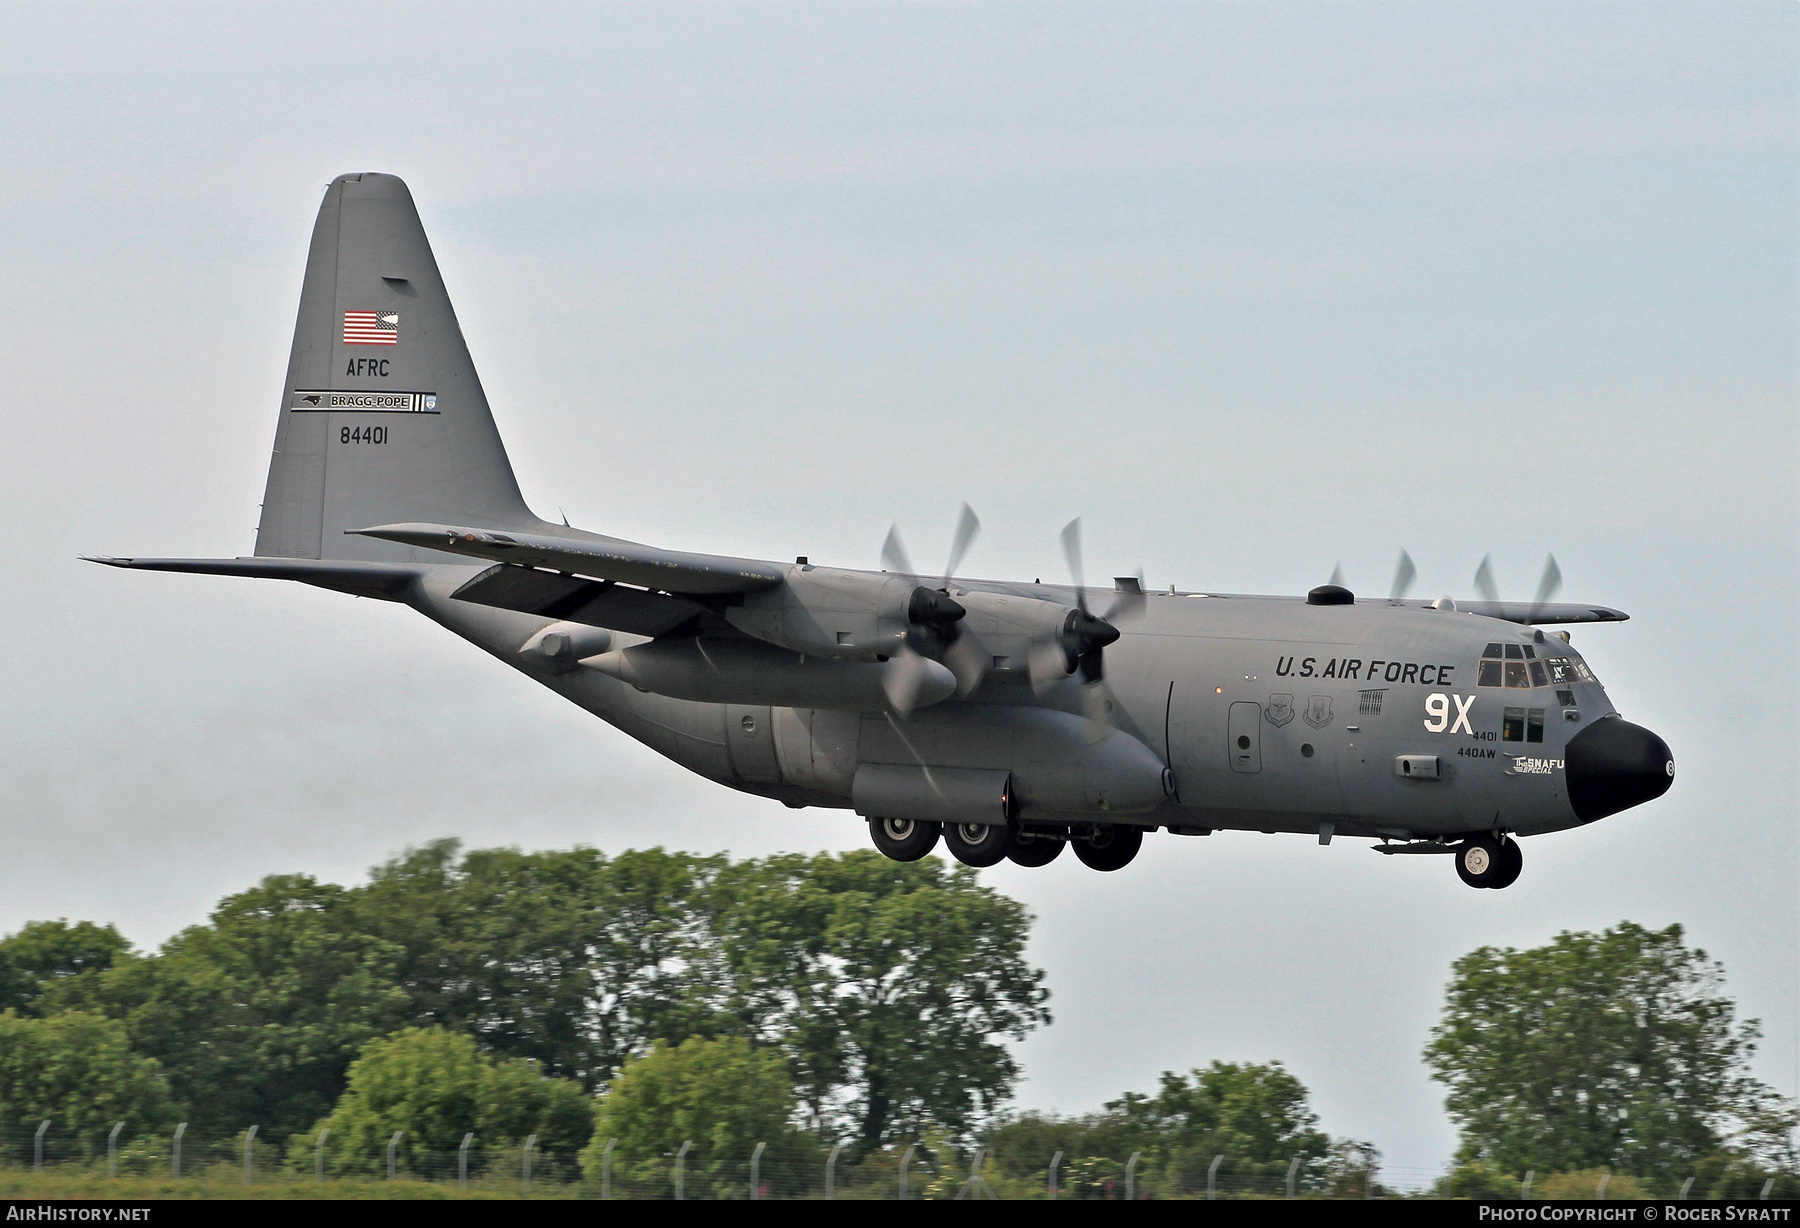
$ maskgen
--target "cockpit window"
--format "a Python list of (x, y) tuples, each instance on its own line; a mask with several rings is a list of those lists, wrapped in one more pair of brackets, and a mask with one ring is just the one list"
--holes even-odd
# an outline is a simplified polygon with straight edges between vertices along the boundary
[(1538, 658), (1533, 646), (1495, 643), (1487, 646), (1478, 664), (1477, 686), (1525, 690), (1555, 686), (1564, 687), (1577, 682), (1597, 682), (1597, 678), (1581, 659), (1572, 655)]
[(1594, 682), (1598, 680), (1582, 660), (1574, 657), (1557, 657), (1546, 660), (1551, 682), (1557, 685), (1566, 685), (1578, 682)]

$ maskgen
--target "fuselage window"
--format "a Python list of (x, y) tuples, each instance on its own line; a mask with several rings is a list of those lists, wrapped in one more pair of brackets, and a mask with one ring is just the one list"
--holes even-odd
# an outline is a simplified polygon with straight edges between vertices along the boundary
[(1529, 689), (1531, 685), (1525, 662), (1508, 660), (1505, 664), (1505, 684), (1506, 688)]
[(1533, 687), (1541, 687), (1549, 685), (1547, 674), (1543, 662), (1533, 660), (1527, 663)]

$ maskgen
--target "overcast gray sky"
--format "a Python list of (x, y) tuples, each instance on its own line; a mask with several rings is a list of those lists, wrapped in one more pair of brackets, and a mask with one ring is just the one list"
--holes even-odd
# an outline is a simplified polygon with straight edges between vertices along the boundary
[(740, 854), (862, 846), (867, 835), (845, 812), (792, 812), (700, 782), (401, 608), (277, 583), (112, 573), (75, 555), (250, 553), (309, 232), (324, 184), (343, 171), (387, 170), (411, 184), (527, 497), (542, 515), (670, 547), (871, 567), (895, 518), (921, 561), (943, 552), (960, 499), (984, 518), (971, 575), (1060, 575), (1056, 530), (1083, 514), (1091, 572), (1228, 591), (1303, 591), (1341, 562), (1353, 588), (1384, 592), (1400, 547), (1418, 560), (1422, 589), (1462, 596), (1487, 551), (1507, 593), (1529, 594), (1546, 551), (1560, 559), (1568, 597), (1624, 607), (1633, 621), (1574, 635), (1625, 714), (1668, 737), (1683, 771), (1667, 798), (1585, 830), (1528, 841), (1524, 878), (1505, 893), (1469, 892), (1440, 859), (1377, 859), (1362, 844), (1248, 835), (1154, 839), (1126, 873), (996, 868), (987, 880), (1030, 903), (1057, 1021), (1024, 1044), (1021, 1106), (1074, 1112), (1209, 1059), (1284, 1059), (1312, 1089), (1326, 1129), (1375, 1141), (1399, 1173), (1440, 1167), (1455, 1139), (1419, 1058), (1452, 958), (1481, 943), (1535, 944), (1566, 928), (1679, 922), (1729, 969), (1730, 990), (1769, 1032), (1758, 1072), (1791, 1095), (1799, 1080), (1796, 793), (1796, 9), (1792, 4), (462, 7), (390, 4), (0, 6), (0, 331), (5, 670), (0, 931), (48, 915), (112, 920), (147, 947), (267, 873), (303, 870), (346, 883), (411, 841), (669, 847)]

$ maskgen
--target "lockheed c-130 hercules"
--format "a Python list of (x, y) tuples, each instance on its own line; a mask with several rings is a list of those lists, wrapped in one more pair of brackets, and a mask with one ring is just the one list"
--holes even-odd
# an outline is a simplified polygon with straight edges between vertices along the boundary
[(1522, 867), (1516, 837), (1574, 828), (1662, 795), (1673, 781), (1674, 761), (1662, 738), (1621, 718), (1566, 633), (1547, 635), (1541, 625), (1624, 620), (1614, 609), (1549, 602), (1560, 579), (1552, 562), (1532, 603), (1501, 602), (1484, 562), (1476, 602), (1406, 600), (1413, 569), (1404, 555), (1389, 598), (1360, 601), (1335, 581), (1298, 598), (1149, 590), (1134, 576), (1103, 592), (1083, 586), (1078, 525), (1063, 531), (1072, 584), (967, 580), (954, 574), (978, 524), (966, 507), (944, 572), (919, 573), (890, 532), (882, 572), (715, 556), (654, 548), (538, 519), (523, 501), (407, 186), (393, 175), (343, 175), (329, 186), (314, 227), (254, 557), (226, 559), (96, 558), (115, 567), (283, 579), (406, 604), (685, 767), (724, 785), (788, 804), (853, 809), (886, 856), (917, 860), (942, 841), (965, 864), (1046, 865), (1068, 845), (1088, 867), (1116, 871), (1134, 858), (1147, 831), (1201, 836), (1220, 829), (1374, 838), (1383, 853), (1446, 852), (1471, 887), (1506, 887)]

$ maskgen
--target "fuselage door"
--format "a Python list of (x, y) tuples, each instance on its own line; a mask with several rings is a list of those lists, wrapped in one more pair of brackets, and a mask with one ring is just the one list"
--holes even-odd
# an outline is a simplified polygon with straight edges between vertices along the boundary
[(1232, 702), (1229, 707), (1228, 722), (1228, 757), (1232, 770), (1242, 773), (1259, 773), (1262, 767), (1260, 739), (1262, 709), (1260, 704), (1252, 702)]

